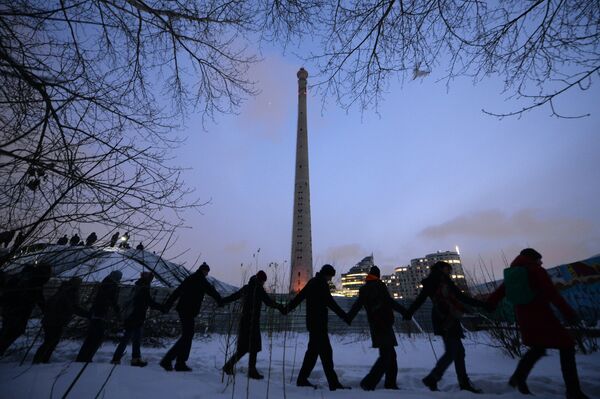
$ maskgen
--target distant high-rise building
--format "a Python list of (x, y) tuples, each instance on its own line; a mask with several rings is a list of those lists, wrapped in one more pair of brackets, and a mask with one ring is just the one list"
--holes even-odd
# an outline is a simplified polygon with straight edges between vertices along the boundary
[(364, 258), (346, 273), (341, 275), (341, 285), (342, 287), (340, 292), (342, 295), (350, 297), (357, 296), (361, 286), (365, 284), (365, 280), (371, 267), (375, 266), (373, 258), (373, 254)]
[(312, 264), (312, 248), (309, 172), (307, 125), (307, 81), (308, 73), (303, 67), (297, 72), (298, 84), (298, 110), (296, 156), (292, 236), (291, 255), (290, 292), (295, 293), (299, 292), (313, 275)]
[(417, 296), (422, 287), (421, 282), (429, 273), (430, 267), (438, 261), (443, 261), (449, 263), (452, 267), (451, 277), (459, 289), (464, 292), (468, 292), (468, 289), (459, 253), (454, 251), (438, 251), (435, 253), (429, 254), (422, 258), (418, 258), (412, 259), (410, 265), (397, 267), (392, 275), (383, 276), (382, 279), (387, 285), (389, 290), (393, 297), (398, 298), (413, 298)]

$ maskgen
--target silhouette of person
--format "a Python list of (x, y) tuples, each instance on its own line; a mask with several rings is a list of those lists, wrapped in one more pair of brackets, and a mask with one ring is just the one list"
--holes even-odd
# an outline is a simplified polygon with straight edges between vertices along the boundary
[(76, 234), (72, 236), (70, 240), (70, 244), (71, 246), (75, 246), (79, 244), (80, 240), (80, 236), (79, 238), (78, 234)]
[(0, 356), (3, 355), (7, 348), (20, 336), (25, 332), (28, 321), (36, 304), (43, 312), (45, 305), (43, 291), (43, 287), (49, 279), (51, 275), (51, 266), (47, 263), (40, 263), (36, 266), (26, 265), (20, 274), (11, 278), (7, 283), (1, 299), (3, 320), (2, 327), (0, 331)]
[(81, 347), (76, 359), (77, 362), (91, 362), (95, 354), (99, 348), (104, 337), (104, 333), (108, 322), (108, 312), (111, 307), (118, 315), (121, 312), (118, 304), (119, 283), (122, 277), (122, 273), (117, 270), (111, 272), (100, 284), (90, 311), (90, 322), (87, 335)]
[(233, 366), (247, 353), (249, 353), (249, 363), (248, 374), (249, 378), (258, 379), (264, 378), (256, 368), (257, 353), (261, 351), (262, 347), (260, 328), (260, 315), (263, 302), (267, 306), (278, 309), (282, 314), (284, 310), (283, 305), (277, 303), (264, 291), (264, 284), (267, 279), (266, 273), (262, 270), (250, 278), (248, 283), (239, 290), (228, 297), (223, 298), (222, 305), (242, 298), (242, 310), (238, 328), (237, 345), (236, 351), (226, 363), (223, 368), (224, 372), (229, 375), (233, 374)]
[(119, 232), (117, 231), (116, 233), (111, 236), (110, 244), (109, 245), (110, 247), (114, 247), (116, 244), (119, 238)]
[(86, 242), (85, 245), (88, 246), (92, 246), (97, 240), (97, 236), (95, 232), (93, 232), (86, 238)]
[(167, 312), (175, 301), (178, 301), (176, 308), (180, 318), (181, 326), (181, 336), (165, 355), (159, 364), (167, 371), (173, 370), (172, 361), (176, 360), (175, 371), (189, 371), (193, 370), (185, 363), (188, 359), (194, 334), (195, 317), (199, 314), (200, 310), (205, 294), (211, 295), (219, 304), (222, 300), (220, 295), (213, 286), (206, 278), (211, 268), (204, 262), (198, 269), (198, 270), (186, 278), (170, 296), (164, 306), (164, 311)]
[(69, 243), (69, 239), (67, 235), (66, 234), (62, 236), (57, 242), (58, 245), (67, 245)]
[(335, 312), (338, 316), (349, 324), (350, 322), (347, 315), (334, 300), (330, 292), (329, 282), (335, 274), (335, 270), (330, 264), (324, 264), (321, 269), (290, 302), (284, 310), (284, 314), (291, 311), (306, 299), (306, 326), (309, 333), (309, 341), (302, 365), (297, 378), (297, 386), (307, 386), (316, 387), (308, 379), (316, 363), (318, 357), (320, 357), (330, 390), (349, 389), (341, 384), (334, 369), (333, 353), (328, 334), (328, 308)]

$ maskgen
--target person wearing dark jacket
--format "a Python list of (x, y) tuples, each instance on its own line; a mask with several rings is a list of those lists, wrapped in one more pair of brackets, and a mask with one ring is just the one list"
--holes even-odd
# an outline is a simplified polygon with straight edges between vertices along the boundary
[[(542, 266), (542, 254), (531, 248), (525, 248), (511, 263), (510, 268), (522, 267), (526, 269), (529, 286), (534, 295), (530, 303), (515, 305), (515, 313), (523, 344), (530, 348), (520, 360), (515, 371), (509, 380), (509, 384), (524, 394), (531, 394), (526, 382), (527, 377), (537, 361), (546, 354), (548, 348), (559, 349), (561, 369), (566, 388), (566, 397), (570, 399), (584, 399), (589, 398), (581, 391), (575, 359), (575, 344), (573, 339), (554, 313), (550, 305), (554, 305), (570, 324), (575, 324), (578, 319), (576, 313), (566, 302), (552, 282), (547, 272)], [(494, 308), (506, 293), (505, 284), (501, 284), (495, 292), (490, 295), (488, 301)]]
[(96, 242), (98, 238), (95, 232), (92, 232), (86, 239), (85, 245), (87, 246), (91, 246)]
[(67, 245), (69, 243), (69, 239), (67, 235), (66, 234), (62, 236), (57, 242), (58, 245)]
[(51, 276), (51, 266), (46, 263), (41, 263), (35, 266), (31, 265), (25, 265), (20, 274), (8, 279), (6, 287), (1, 297), (3, 322), (0, 332), (0, 357), (13, 342), (26, 331), (27, 323), (36, 304), (43, 312), (45, 308), (45, 302), (43, 294), (43, 288)]
[(440, 261), (431, 266), (430, 273), (421, 283), (423, 287), (420, 293), (413, 303), (404, 317), (405, 320), (411, 320), (413, 315), (426, 299), (430, 298), (433, 304), (432, 311), (432, 321), (434, 334), (442, 337), (444, 344), (445, 352), (438, 360), (433, 370), (421, 381), (432, 391), (438, 391), (437, 384), (450, 364), (454, 362), (460, 389), (476, 393), (482, 392), (473, 386), (468, 377), (465, 362), (465, 351), (461, 339), (465, 337), (459, 320), (465, 310), (464, 304), (479, 307), (487, 307), (486, 304), (463, 293), (459, 289), (450, 278), (452, 267), (446, 262)]
[(74, 234), (71, 238), (69, 242), (69, 243), (71, 246), (75, 246), (79, 244), (80, 240), (80, 236), (79, 238), (78, 234)]
[(380, 269), (376, 266), (372, 266), (366, 278), (366, 283), (359, 290), (359, 295), (348, 314), (348, 318), (351, 322), (362, 307), (366, 309), (372, 341), (372, 346), (379, 349), (379, 357), (369, 372), (360, 383), (361, 389), (373, 391), (385, 373), (384, 388), (389, 389), (398, 389), (396, 382), (398, 368), (397, 367), (396, 353), (394, 347), (398, 345), (393, 328), (394, 322), (393, 311), (406, 315), (406, 309), (395, 301), (390, 295), (384, 282), (380, 281)]
[(142, 272), (140, 278), (136, 281), (127, 309), (123, 308), (123, 313), (127, 312), (129, 314), (123, 314), (125, 331), (114, 353), (111, 363), (115, 364), (119, 364), (122, 357), (129, 342), (132, 341), (132, 356), (131, 365), (138, 367), (145, 367), (148, 363), (141, 358), (141, 343), (143, 327), (148, 307), (162, 311), (162, 305), (154, 301), (150, 294), (150, 285), (154, 277), (153, 272)]
[(210, 267), (204, 262), (198, 269), (198, 270), (186, 278), (180, 285), (170, 296), (165, 304), (164, 311), (167, 312), (175, 301), (178, 300), (176, 308), (180, 318), (182, 332), (180, 337), (163, 358), (160, 363), (161, 367), (168, 371), (173, 370), (172, 361), (176, 360), (175, 371), (191, 371), (192, 369), (186, 365), (186, 361), (188, 360), (194, 333), (195, 318), (199, 313), (205, 294), (207, 294), (220, 303), (222, 299), (220, 295), (212, 285), (207, 281), (206, 277), (210, 271)]
[(111, 236), (109, 247), (114, 247), (116, 244), (119, 238), (119, 232), (117, 231), (116, 233)]
[(48, 363), (51, 356), (61, 338), (64, 328), (69, 322), (74, 314), (80, 317), (88, 318), (90, 313), (79, 306), (79, 290), (82, 280), (76, 276), (62, 283), (57, 292), (47, 301), (42, 322), (42, 327), (44, 331), (44, 340), (36, 352), (33, 359), (33, 364), (44, 363)]
[(114, 270), (100, 283), (90, 311), (90, 322), (87, 335), (81, 347), (76, 359), (77, 362), (91, 362), (95, 354), (101, 345), (108, 320), (108, 313), (111, 307), (118, 316), (121, 311), (118, 304), (119, 284), (123, 274), (119, 270)]
[(306, 324), (309, 335), (309, 341), (302, 365), (297, 378), (297, 386), (307, 386), (316, 387), (308, 379), (319, 356), (329, 385), (329, 389), (333, 391), (337, 389), (350, 389), (341, 384), (334, 369), (333, 354), (328, 334), (328, 307), (332, 310), (349, 325), (348, 316), (333, 299), (330, 292), (329, 282), (335, 274), (335, 269), (327, 263), (321, 269), (290, 302), (284, 310), (284, 314), (291, 311), (306, 299)]
[(283, 313), (284, 309), (283, 305), (277, 303), (268, 295), (264, 289), (264, 284), (267, 279), (267, 274), (262, 270), (250, 278), (248, 284), (244, 285), (240, 290), (227, 297), (223, 298), (222, 305), (242, 298), (242, 308), (238, 331), (236, 352), (231, 357), (224, 365), (223, 370), (226, 374), (231, 375), (234, 371), (234, 365), (247, 353), (249, 353), (249, 361), (248, 374), (249, 378), (258, 379), (264, 378), (256, 368), (257, 353), (261, 351), (262, 347), (260, 328), (260, 316), (263, 303), (268, 306), (277, 309)]
[(14, 276), (7, 281), (5, 290), (2, 295), (2, 313), (3, 319), (2, 328), (0, 331), (0, 355), (3, 355), (6, 350), (18, 337), (24, 333), (29, 319), (36, 304), (43, 312), (45, 308), (45, 302), (43, 294), (43, 287), (49, 279), (51, 275), (51, 266), (46, 263), (41, 263), (35, 266), (31, 265), (26, 265), (18, 276)]

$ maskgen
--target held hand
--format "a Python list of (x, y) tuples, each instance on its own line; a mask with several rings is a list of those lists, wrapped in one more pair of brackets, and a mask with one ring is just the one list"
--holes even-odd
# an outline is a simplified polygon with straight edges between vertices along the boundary
[(412, 314), (409, 312), (407, 312), (403, 314), (403, 319), (404, 321), (408, 321), (412, 320)]
[(352, 320), (349, 316), (350, 315), (345, 315), (343, 319), (350, 327)]
[(278, 309), (282, 315), (286, 315), (289, 313), (289, 309), (288, 311), (287, 306), (282, 305), (284, 304), (279, 304)]

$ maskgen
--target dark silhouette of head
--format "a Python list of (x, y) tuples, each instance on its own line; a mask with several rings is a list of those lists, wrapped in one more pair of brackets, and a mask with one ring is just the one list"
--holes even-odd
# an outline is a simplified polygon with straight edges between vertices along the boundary
[(109, 275), (110, 278), (116, 282), (120, 282), (120, 281), (122, 277), (122, 272), (118, 270), (114, 270), (116, 271), (112, 271)]
[(321, 274), (325, 276), (331, 277), (335, 276), (336, 272), (333, 266), (329, 264), (326, 264), (321, 267), (320, 274)]
[(542, 255), (534, 249), (532, 248), (524, 248), (520, 253), (520, 255), (525, 256), (534, 260), (537, 261), (542, 259)]
[(203, 273), (205, 276), (209, 274), (210, 269), (209, 265), (205, 262), (204, 262), (199, 266), (198, 271), (199, 272)]
[(377, 277), (380, 277), (380, 269), (376, 266), (370, 267), (369, 274), (373, 275)]
[(266, 273), (262, 270), (261, 270), (257, 272), (256, 276), (257, 280), (261, 283), (265, 283), (267, 281), (267, 277)]
[(432, 265), (430, 269), (432, 274), (433, 273), (440, 273), (440, 272), (448, 274), (452, 270), (452, 266), (448, 263), (443, 261), (439, 261)]

